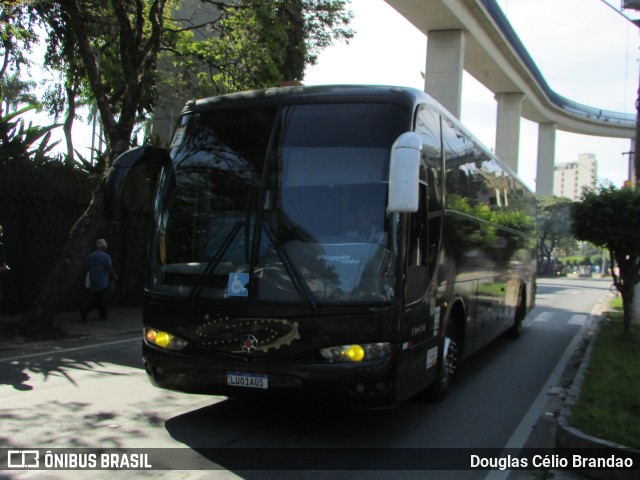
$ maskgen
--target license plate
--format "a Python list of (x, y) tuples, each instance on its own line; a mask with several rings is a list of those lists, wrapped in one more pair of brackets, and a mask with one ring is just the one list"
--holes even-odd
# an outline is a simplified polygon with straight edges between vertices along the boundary
[(262, 374), (239, 372), (227, 372), (227, 385), (231, 386), (249, 388), (268, 389), (268, 376)]

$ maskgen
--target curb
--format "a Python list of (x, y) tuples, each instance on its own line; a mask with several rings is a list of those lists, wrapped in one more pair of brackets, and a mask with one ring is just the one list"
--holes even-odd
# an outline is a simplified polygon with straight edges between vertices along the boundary
[[(634, 449), (589, 435), (569, 424), (568, 419), (573, 408), (579, 399), (581, 388), (586, 376), (590, 363), (595, 341), (600, 329), (600, 323), (607, 315), (596, 315), (592, 321), (592, 334), (574, 380), (569, 390), (557, 421), (556, 438), (556, 449), (590, 449), (594, 448), (616, 450), (623, 450), (627, 453), (632, 453), (640, 455), (640, 450)], [(583, 476), (599, 480), (638, 480), (638, 470), (606, 470), (586, 469), (579, 472)], [(584, 334), (584, 340), (588, 334)]]

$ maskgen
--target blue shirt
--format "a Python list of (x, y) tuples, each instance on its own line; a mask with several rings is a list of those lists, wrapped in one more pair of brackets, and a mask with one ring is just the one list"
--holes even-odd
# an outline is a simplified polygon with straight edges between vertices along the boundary
[(87, 258), (86, 262), (89, 274), (91, 289), (95, 291), (100, 291), (109, 287), (109, 271), (112, 267), (112, 262), (110, 256), (105, 252), (101, 250), (94, 250)]

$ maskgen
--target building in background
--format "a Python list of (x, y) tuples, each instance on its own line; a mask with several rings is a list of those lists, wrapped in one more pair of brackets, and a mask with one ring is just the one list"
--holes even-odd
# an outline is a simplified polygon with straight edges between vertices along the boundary
[(582, 197), (584, 187), (595, 187), (597, 179), (597, 161), (595, 155), (590, 153), (584, 153), (579, 155), (577, 161), (557, 164), (554, 169), (554, 184), (553, 195), (568, 198), (574, 201), (579, 201)]

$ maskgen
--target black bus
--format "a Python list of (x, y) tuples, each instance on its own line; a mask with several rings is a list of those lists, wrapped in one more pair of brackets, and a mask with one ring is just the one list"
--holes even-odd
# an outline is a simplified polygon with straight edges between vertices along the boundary
[(154, 386), (183, 392), (258, 397), (266, 395), (306, 393), (361, 406), (390, 406), (424, 391), (439, 399), (444, 396), (461, 361), (504, 332), (517, 337), (535, 300), (535, 198), (520, 180), (428, 95), (415, 89), (375, 86), (299, 86), (233, 94), (189, 102), (182, 113), (168, 150), (144, 146), (126, 153), (114, 162), (108, 182), (110, 216), (119, 211), (126, 177), (137, 166), (152, 161), (162, 164), (153, 211), (153, 231), (149, 248), (148, 281), (144, 296), (143, 356), (145, 368)]

